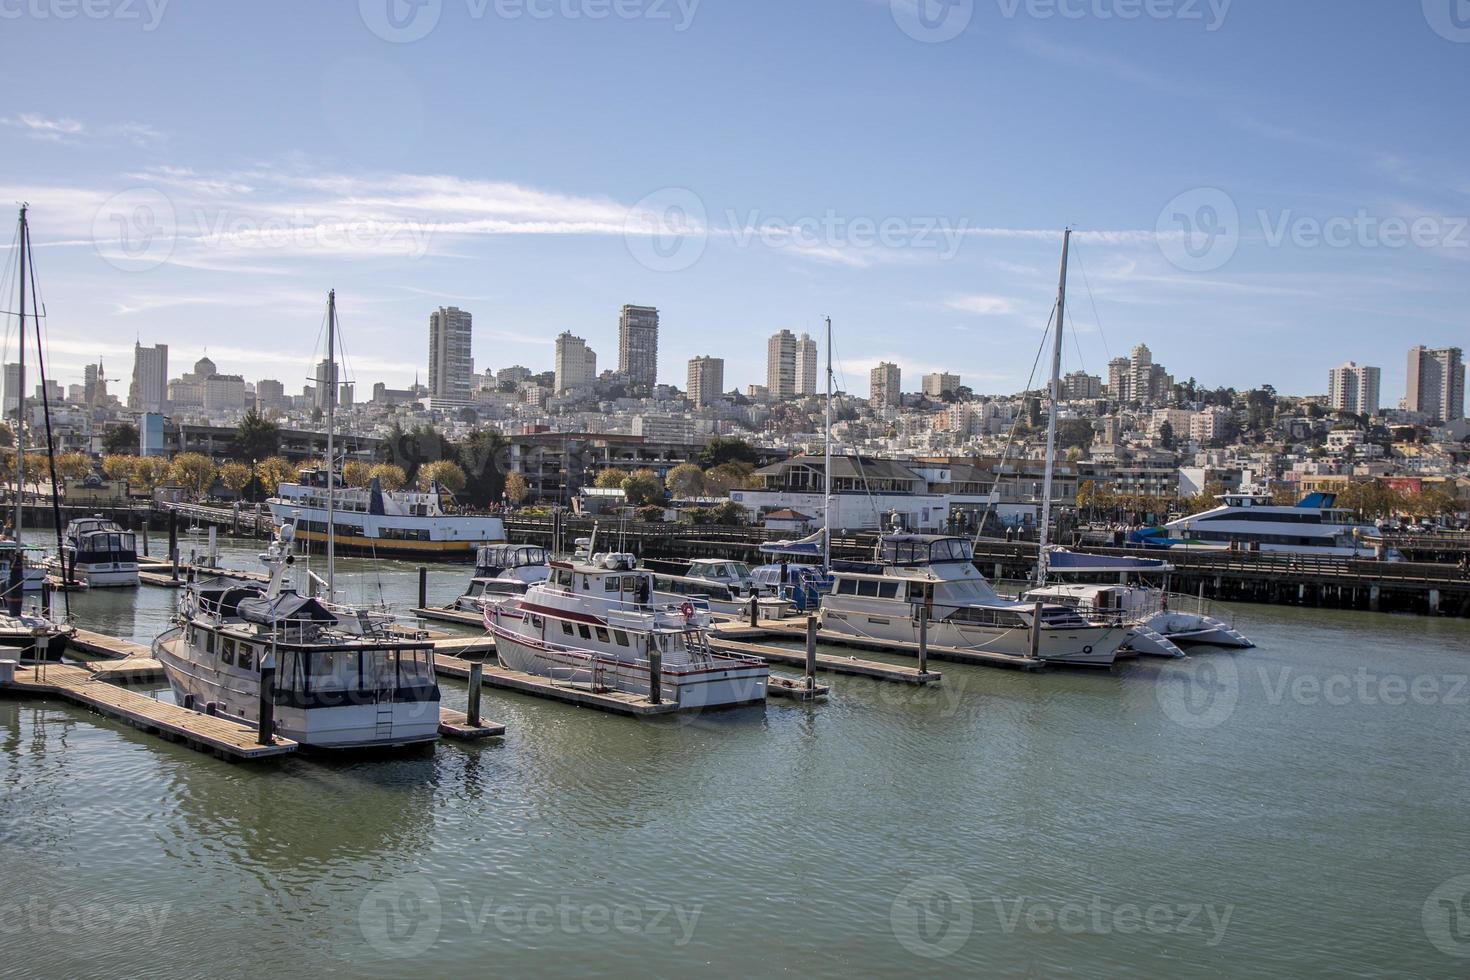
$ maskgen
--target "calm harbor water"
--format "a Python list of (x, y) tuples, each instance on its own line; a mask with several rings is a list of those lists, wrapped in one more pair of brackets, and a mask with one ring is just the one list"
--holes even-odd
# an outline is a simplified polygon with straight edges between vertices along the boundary
[[(0, 937), (7, 976), (65, 976), (638, 974), (1079, 976), (1464, 976), (1470, 961), (1470, 795), (1465, 777), (1470, 731), (1470, 624), (1461, 621), (1251, 606), (1233, 610), (1258, 650), (1201, 652), (1183, 662), (1132, 661), (1108, 673), (1049, 671), (1032, 674), (940, 664), (945, 683), (927, 691), (834, 677), (832, 701), (641, 722), (487, 690), (485, 714), (510, 726), (503, 741), (368, 759), (295, 757), (273, 766), (230, 765), (63, 705), (0, 700)], [(146, 643), (170, 617), (173, 593), (146, 589), (71, 596), (80, 624)], [(340, 562), (355, 599), (412, 605), (417, 581), (410, 564)], [(467, 568), (434, 568), (430, 600), (447, 602), (466, 581)], [(248, 568), (258, 543), (227, 544), (229, 563)], [(445, 701), (462, 705), (465, 686), (445, 680)]]

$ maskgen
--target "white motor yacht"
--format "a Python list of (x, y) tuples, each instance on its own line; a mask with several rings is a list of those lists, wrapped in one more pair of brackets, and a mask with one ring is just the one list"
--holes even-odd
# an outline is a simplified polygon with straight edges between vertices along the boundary
[(550, 575), (549, 557), (545, 548), (539, 546), (502, 544), (484, 546), (477, 550), (476, 567), (466, 591), (456, 601), (455, 608), (465, 611), (481, 612), (484, 601), (525, 594), (530, 586), (544, 582)]
[(1220, 506), (1166, 523), (1161, 531), (1142, 537), (1144, 545), (1223, 551), (1232, 547), (1257, 551), (1326, 556), (1402, 560), (1401, 554), (1385, 545), (1378, 527), (1360, 522), (1350, 510), (1336, 507), (1336, 494), (1321, 492), (1309, 493), (1291, 507), (1277, 504), (1269, 493), (1247, 489), (1218, 496)]

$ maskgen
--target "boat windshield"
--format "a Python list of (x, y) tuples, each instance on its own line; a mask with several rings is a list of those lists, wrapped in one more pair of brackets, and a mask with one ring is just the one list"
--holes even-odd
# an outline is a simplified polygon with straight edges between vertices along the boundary
[(883, 544), (883, 562), (892, 565), (920, 565), (950, 562), (969, 562), (973, 560), (972, 546), (967, 540), (959, 538), (939, 538), (933, 539), (911, 538), (886, 539)]

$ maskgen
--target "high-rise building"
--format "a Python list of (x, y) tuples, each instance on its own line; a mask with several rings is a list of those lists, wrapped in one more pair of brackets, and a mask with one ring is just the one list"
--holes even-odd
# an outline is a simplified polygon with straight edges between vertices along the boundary
[(1129, 384), (1130, 400), (1142, 402), (1146, 404), (1153, 400), (1154, 368), (1151, 351), (1146, 345), (1139, 345), (1132, 349), (1129, 365)]
[(1065, 375), (1061, 382), (1061, 396), (1063, 400), (1076, 401), (1101, 399), (1102, 385), (1100, 376), (1089, 375), (1085, 371), (1079, 370)]
[(1131, 401), (1131, 393), (1129, 385), (1129, 376), (1130, 364), (1129, 359), (1120, 357), (1108, 361), (1108, 380), (1107, 384), (1109, 397), (1118, 403), (1126, 403)]
[(569, 332), (564, 332), (555, 341), (554, 384), (555, 393), (559, 394), (588, 386), (597, 378), (596, 353), (588, 347), (584, 339), (573, 335)]
[(15, 416), (20, 404), (23, 385), (22, 376), (22, 366), (18, 363), (7, 363), (4, 368), (3, 398), (4, 414), (7, 418)]
[(767, 372), (766, 386), (769, 398), (773, 401), (782, 401), (789, 400), (795, 396), (797, 377), (796, 371), (797, 343), (796, 337), (788, 330), (783, 329), (768, 339)]
[(1462, 349), (1457, 347), (1433, 349), (1417, 346), (1409, 351), (1405, 407), (1410, 411), (1420, 412), (1436, 421), (1450, 422), (1464, 417), (1465, 368)]
[(659, 316), (657, 308), (625, 305), (620, 312), (619, 334), (618, 371), (625, 376), (633, 387), (652, 389), (657, 382), (657, 367)]
[(870, 372), (870, 404), (875, 407), (897, 407), (901, 405), (901, 372), (897, 365), (887, 362), (881, 362)]
[(1332, 410), (1371, 416), (1377, 413), (1380, 405), (1380, 387), (1381, 371), (1379, 367), (1360, 366), (1350, 361), (1340, 367), (1331, 369), (1329, 373), (1329, 403)]
[(794, 362), (795, 392), (796, 397), (808, 397), (816, 394), (818, 370), (818, 351), (816, 342), (804, 332), (796, 342)]
[(132, 382), (129, 390), (128, 408), (140, 412), (162, 413), (167, 410), (168, 346), (160, 343), (151, 348), (145, 348), (139, 343), (135, 343), (135, 359)]
[(89, 364), (84, 367), (83, 403), (90, 407), (105, 403), (107, 396), (105, 374), (101, 360), (95, 364)]
[(922, 392), (929, 399), (939, 399), (956, 394), (960, 385), (960, 379), (959, 375), (940, 372), (925, 375), (922, 380)]
[(429, 329), (429, 394), (431, 399), (446, 401), (469, 401), (474, 371), (472, 351), (472, 314), (455, 307), (442, 307), (430, 314)]
[(239, 375), (225, 375), (215, 374), (206, 379), (204, 385), (204, 411), (209, 412), (243, 411), (246, 403), (244, 378)]
[(315, 373), (315, 383), (313, 391), (313, 408), (325, 412), (328, 407), (328, 399), (331, 393), (335, 391), (339, 382), (339, 368), (337, 364), (327, 359), (323, 359), (318, 363)]
[(688, 363), (687, 393), (690, 400), (696, 408), (706, 407), (723, 393), (724, 377), (724, 359), (707, 356), (692, 358)]
[(275, 411), (285, 407), (285, 391), (283, 383), (277, 380), (263, 379), (256, 383), (256, 407), (259, 412)]

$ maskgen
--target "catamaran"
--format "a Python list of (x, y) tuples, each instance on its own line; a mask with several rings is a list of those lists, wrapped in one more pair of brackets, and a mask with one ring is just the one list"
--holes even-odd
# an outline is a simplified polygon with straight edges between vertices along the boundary
[(662, 698), (683, 708), (723, 707), (762, 702), (766, 696), (770, 668), (761, 659), (713, 651), (709, 644), (710, 615), (688, 600), (655, 592), (653, 572), (637, 568), (633, 555), (607, 553), (585, 562), (552, 562), (550, 580), (530, 587), (524, 596), (484, 605), (485, 624), (495, 639), (498, 659), (508, 668), (600, 691), (615, 690), (648, 696), (651, 686), (651, 655), (659, 654)]
[(260, 559), (271, 577), (264, 587), (225, 577), (191, 578), (185, 586), (175, 624), (156, 638), (152, 647), (180, 704), (248, 725), (259, 724), (262, 668), (275, 668), (272, 708), (277, 733), (310, 747), (335, 749), (393, 747), (435, 741), (438, 737), (440, 693), (435, 676), (433, 642), (405, 638), (385, 631), (367, 636), (343, 629), (338, 619), (320, 600), (300, 594), (287, 583), (294, 529), (289, 524), (282, 527)]

